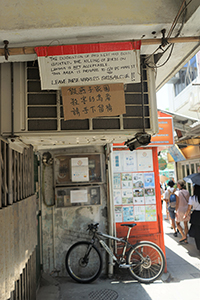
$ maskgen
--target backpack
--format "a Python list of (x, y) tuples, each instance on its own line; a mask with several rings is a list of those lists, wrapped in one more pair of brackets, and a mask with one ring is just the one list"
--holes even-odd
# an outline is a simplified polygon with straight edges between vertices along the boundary
[(176, 206), (176, 195), (174, 194), (175, 190), (171, 193), (170, 191), (169, 203), (170, 207), (175, 208)]

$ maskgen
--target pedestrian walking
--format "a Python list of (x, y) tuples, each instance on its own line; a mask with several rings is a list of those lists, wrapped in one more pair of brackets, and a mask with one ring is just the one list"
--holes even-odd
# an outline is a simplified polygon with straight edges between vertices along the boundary
[(168, 185), (168, 187), (166, 191), (165, 192), (164, 199), (166, 202), (166, 206), (167, 204), (170, 219), (170, 223), (172, 227), (174, 230), (174, 236), (177, 237), (177, 234), (175, 222), (175, 216), (176, 200), (175, 200), (173, 204), (171, 200), (173, 194), (175, 198), (176, 199), (176, 197), (174, 194), (176, 190), (174, 187), (175, 184), (173, 180), (169, 180)]
[(184, 216), (184, 220), (185, 219), (189, 216), (190, 216), (191, 209), (193, 208), (193, 212), (192, 213), (190, 219), (191, 226), (189, 232), (189, 236), (194, 237), (197, 249), (200, 251), (200, 185), (196, 185), (195, 183), (194, 188), (194, 195), (189, 197), (188, 208)]
[[(176, 198), (176, 204), (175, 219), (177, 227), (182, 237), (180, 241), (178, 242), (183, 243), (188, 243), (187, 239), (188, 229), (188, 221), (190, 220), (190, 216), (184, 217), (187, 210), (188, 209), (189, 193), (186, 189), (185, 184), (186, 183), (182, 180), (178, 180), (177, 185), (178, 190), (175, 192)], [(180, 223), (180, 222), (184, 222), (184, 231)]]

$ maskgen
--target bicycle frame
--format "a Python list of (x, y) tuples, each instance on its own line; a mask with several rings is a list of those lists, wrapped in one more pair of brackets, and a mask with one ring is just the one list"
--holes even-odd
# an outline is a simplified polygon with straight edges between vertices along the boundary
[[(113, 259), (114, 260), (119, 264), (123, 261), (125, 256), (127, 247), (133, 247), (133, 245), (128, 242), (129, 236), (130, 236), (130, 232), (132, 228), (128, 228), (128, 232), (126, 238), (126, 239), (114, 237), (115, 236), (108, 235), (104, 233), (97, 231), (96, 230), (93, 234), (93, 239), (95, 242), (95, 236), (98, 240), (98, 241), (104, 248), (107, 252)], [(100, 237), (108, 238), (108, 239), (123, 243), (124, 244), (122, 254), (120, 255), (119, 262), (115, 255), (107, 245)], [(129, 266), (130, 265), (126, 265), (127, 269)]]

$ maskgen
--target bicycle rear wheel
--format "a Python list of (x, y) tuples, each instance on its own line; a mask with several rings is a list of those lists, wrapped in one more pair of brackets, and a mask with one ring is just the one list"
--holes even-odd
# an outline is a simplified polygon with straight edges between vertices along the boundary
[(154, 281), (160, 277), (164, 271), (165, 265), (165, 258), (163, 253), (161, 249), (155, 244), (151, 242), (145, 241), (147, 242), (141, 242), (137, 243), (134, 247), (130, 249), (127, 255), (127, 264), (133, 265), (129, 268), (129, 271), (132, 277), (133, 277), (137, 280), (142, 283), (150, 283)]
[(71, 246), (67, 253), (65, 262), (66, 266), (66, 268), (70, 276), (76, 281), (80, 283), (88, 283), (93, 281), (98, 278), (101, 272), (102, 268), (102, 258), (100, 253), (98, 249), (92, 243), (85, 241), (81, 241), (83, 242), (78, 242)]

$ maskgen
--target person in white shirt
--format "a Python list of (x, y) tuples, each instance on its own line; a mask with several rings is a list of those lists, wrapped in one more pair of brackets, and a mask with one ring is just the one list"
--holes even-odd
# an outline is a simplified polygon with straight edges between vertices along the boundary
[(166, 204), (168, 208), (170, 219), (170, 223), (173, 229), (174, 229), (174, 234), (173, 234), (176, 238), (177, 236), (177, 234), (175, 222), (175, 207), (173, 208), (171, 207), (169, 202), (170, 196), (173, 192), (174, 194), (176, 190), (174, 187), (175, 184), (173, 180), (169, 180), (168, 185), (168, 187), (166, 191), (165, 192), (164, 199), (162, 199), (166, 201)]
[(190, 222), (191, 224), (189, 232), (189, 236), (194, 237), (197, 249), (200, 251), (200, 185), (195, 185), (194, 188), (194, 195), (189, 197), (188, 208), (184, 216), (184, 218), (187, 218), (190, 214), (192, 207), (193, 209), (193, 211), (191, 215)]

